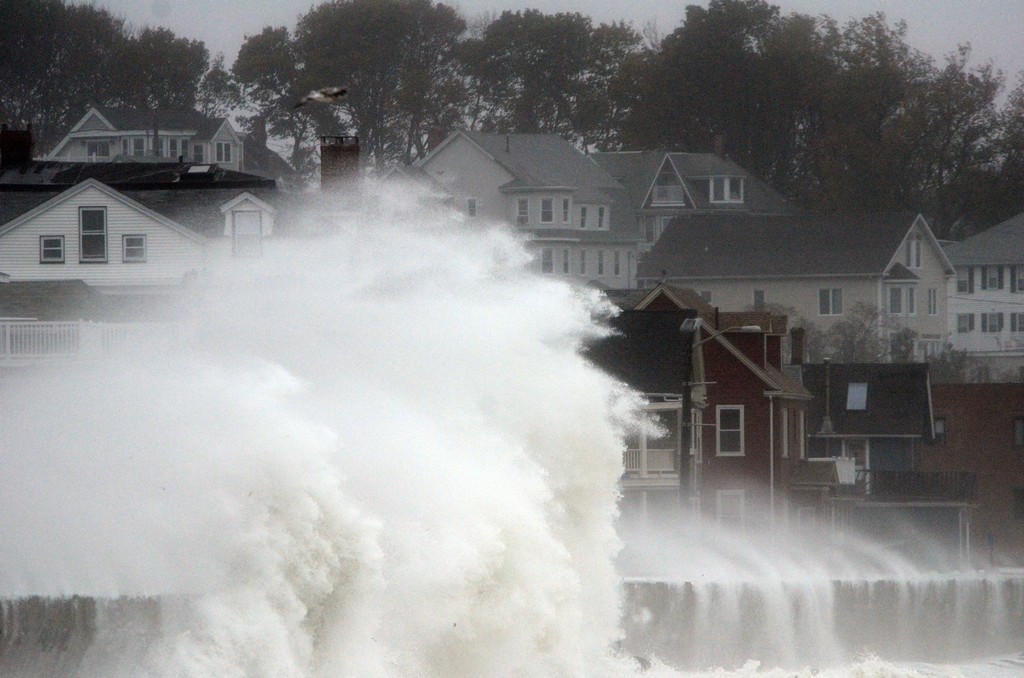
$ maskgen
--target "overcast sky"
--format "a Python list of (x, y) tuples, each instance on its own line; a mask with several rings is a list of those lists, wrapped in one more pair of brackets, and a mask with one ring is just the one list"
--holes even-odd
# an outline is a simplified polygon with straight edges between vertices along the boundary
[[(972, 44), (975, 63), (991, 61), (1006, 74), (1011, 86), (1024, 66), (1024, 0), (775, 0), (784, 13), (828, 14), (841, 22), (883, 10), (891, 20), (904, 19), (908, 25), (908, 43), (939, 58), (955, 49), (959, 42)], [(177, 34), (204, 41), (212, 53), (224, 52), (228, 66), (232, 64), (245, 35), (258, 33), (266, 25), (294, 27), (297, 17), (319, 3), (315, 0), (87, 0), (91, 4), (104, 6), (139, 27), (146, 25), (166, 26)], [(705, 0), (458, 0), (450, 3), (459, 9), (468, 20), (488, 12), (536, 8), (545, 12), (578, 11), (592, 17), (596, 23), (626, 20), (639, 30), (653, 20), (663, 36), (678, 27), (687, 4), (708, 4)]]

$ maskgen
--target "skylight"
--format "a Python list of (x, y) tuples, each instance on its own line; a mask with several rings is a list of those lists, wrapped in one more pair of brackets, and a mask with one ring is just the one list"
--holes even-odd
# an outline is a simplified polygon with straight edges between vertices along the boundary
[(866, 410), (867, 387), (867, 383), (852, 382), (848, 384), (847, 405), (846, 410)]

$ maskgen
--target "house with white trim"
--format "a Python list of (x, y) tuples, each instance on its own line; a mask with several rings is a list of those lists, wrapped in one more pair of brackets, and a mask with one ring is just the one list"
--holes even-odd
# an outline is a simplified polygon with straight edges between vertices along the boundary
[(789, 203), (767, 184), (731, 160), (714, 154), (653, 151), (594, 152), (589, 156), (625, 187), (621, 203), (614, 208), (631, 217), (643, 234), (642, 251), (648, 252), (674, 217), (690, 214), (731, 213), (762, 214), (797, 214), (800, 210)]
[(957, 274), (949, 282), (949, 335), (953, 348), (966, 352), (981, 363), (987, 377), (997, 379), (1024, 380), (1024, 212), (961, 242), (946, 244), (945, 251)]
[(905, 328), (916, 333), (915, 356), (919, 359), (943, 351), (948, 342), (947, 307), (947, 285), (955, 270), (922, 215), (911, 213), (864, 215), (767, 215), (714, 213), (676, 217), (651, 250), (641, 258), (638, 276), (641, 286), (653, 287), (661, 282), (694, 289), (712, 306), (736, 309), (757, 309), (772, 305), (787, 308), (792, 318), (801, 317), (825, 331), (845, 319), (858, 304), (877, 310), (886, 340)]
[(469, 220), (479, 223), (508, 223), (528, 237), (528, 246), (536, 256), (535, 267), (543, 273), (605, 288), (621, 289), (634, 287), (641, 234), (631, 216), (615, 206), (621, 203), (623, 187), (592, 159), (555, 134), (490, 134), (459, 130), (446, 138), (415, 165), (434, 188), (440, 187)]

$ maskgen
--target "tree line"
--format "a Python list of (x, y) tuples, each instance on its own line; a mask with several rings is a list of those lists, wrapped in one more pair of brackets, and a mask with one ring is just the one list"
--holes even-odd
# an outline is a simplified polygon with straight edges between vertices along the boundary
[[(771, 184), (796, 203), (811, 210), (856, 212), (907, 209), (925, 212), (940, 237), (962, 237), (1024, 210), (1024, 79), (1008, 82), (993, 64), (973, 65), (969, 45), (937, 60), (908, 45), (906, 24), (875, 14), (841, 24), (826, 15), (785, 14), (765, 0), (711, 0), (706, 7), (690, 5), (681, 24), (664, 37), (651, 25), (639, 30), (624, 22), (596, 24), (584, 14), (509, 11), (468, 20), (451, 6), (429, 0), (329, 0), (298, 17), (295, 29), (269, 26), (246, 38), (233, 65), (196, 42), (161, 28), (135, 29), (102, 8), (53, 0), (0, 0), (0, 121), (34, 124), (41, 148), (54, 144), (91, 104), (196, 109), (211, 115), (234, 115), (240, 126), (288, 144), (290, 162), (303, 173), (314, 170), (318, 134), (358, 133), (366, 153), (379, 168), (422, 158), (434, 133), (463, 127), (496, 133), (558, 133), (584, 150), (655, 149), (702, 152), (719, 150)], [(337, 83), (350, 89), (339, 107), (292, 107), (310, 89)]]

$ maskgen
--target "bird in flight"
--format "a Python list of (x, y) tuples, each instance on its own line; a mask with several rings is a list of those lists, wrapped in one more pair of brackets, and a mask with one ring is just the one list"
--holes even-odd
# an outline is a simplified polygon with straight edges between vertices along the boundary
[(329, 104), (336, 103), (344, 96), (347, 90), (342, 87), (327, 87), (312, 91), (295, 104), (293, 111), (308, 103), (325, 103)]

